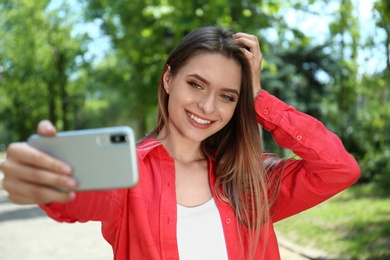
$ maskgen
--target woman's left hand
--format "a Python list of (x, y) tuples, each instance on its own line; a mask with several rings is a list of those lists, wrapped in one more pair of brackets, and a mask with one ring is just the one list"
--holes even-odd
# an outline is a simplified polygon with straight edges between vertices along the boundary
[(251, 66), (254, 97), (260, 92), (261, 88), (261, 68), (262, 56), (258, 39), (255, 35), (251, 35), (244, 33), (235, 33), (234, 37), (237, 43), (246, 46), (248, 49), (243, 48), (243, 53), (247, 58)]

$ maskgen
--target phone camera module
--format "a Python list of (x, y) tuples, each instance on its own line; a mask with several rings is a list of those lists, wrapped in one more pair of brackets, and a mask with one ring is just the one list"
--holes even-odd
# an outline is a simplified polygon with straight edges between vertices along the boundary
[(128, 142), (128, 136), (125, 134), (114, 134), (116, 135), (111, 135), (110, 137), (111, 143), (121, 143)]

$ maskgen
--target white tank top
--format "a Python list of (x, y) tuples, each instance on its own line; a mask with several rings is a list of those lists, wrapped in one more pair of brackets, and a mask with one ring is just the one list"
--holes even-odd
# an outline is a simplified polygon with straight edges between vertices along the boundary
[(227, 260), (228, 258), (222, 224), (218, 209), (213, 198), (201, 205), (194, 207), (185, 207), (177, 204), (178, 219), (177, 220), (177, 236), (179, 255), (181, 260), (200, 260), (198, 259), (207, 260)]

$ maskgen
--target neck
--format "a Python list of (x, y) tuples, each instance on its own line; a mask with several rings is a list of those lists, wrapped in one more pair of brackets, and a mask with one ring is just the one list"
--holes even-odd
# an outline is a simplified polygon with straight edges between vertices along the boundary
[(204, 160), (205, 156), (202, 151), (200, 142), (192, 141), (174, 134), (167, 134), (165, 128), (158, 134), (157, 138), (164, 146), (169, 153), (172, 158), (179, 162), (188, 163), (196, 161)]

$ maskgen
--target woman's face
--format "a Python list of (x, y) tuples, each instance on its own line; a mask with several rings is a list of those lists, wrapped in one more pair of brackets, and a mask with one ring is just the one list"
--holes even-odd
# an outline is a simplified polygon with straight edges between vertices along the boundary
[(232, 116), (236, 107), (240, 95), (241, 75), (241, 67), (235, 60), (227, 58), (220, 54), (201, 53), (192, 57), (190, 61), (177, 72), (175, 76), (171, 75), (169, 68), (163, 75), (165, 91), (169, 94), (168, 110), (169, 114), (169, 128), (170, 134), (193, 141), (200, 142), (222, 129), (228, 123)]

